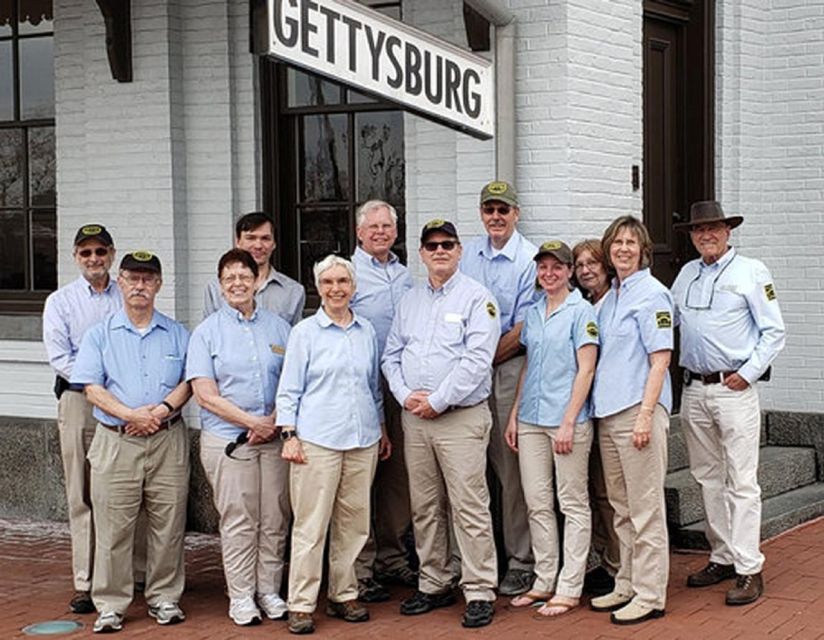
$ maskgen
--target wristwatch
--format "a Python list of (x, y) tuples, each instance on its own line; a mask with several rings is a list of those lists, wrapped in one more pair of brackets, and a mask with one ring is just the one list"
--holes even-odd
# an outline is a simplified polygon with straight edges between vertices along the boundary
[(297, 436), (295, 429), (281, 429), (280, 434), (280, 439), (283, 441), (287, 441), (292, 438)]

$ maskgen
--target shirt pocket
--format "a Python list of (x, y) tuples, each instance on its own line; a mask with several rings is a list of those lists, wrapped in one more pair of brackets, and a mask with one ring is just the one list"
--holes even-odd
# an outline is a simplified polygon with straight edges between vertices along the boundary
[(449, 345), (457, 345), (463, 342), (465, 332), (464, 319), (460, 314), (454, 313), (446, 313), (436, 327), (435, 338), (438, 344)]
[(172, 354), (164, 355), (163, 361), (162, 380), (163, 385), (172, 388), (176, 387), (180, 382), (183, 376), (183, 358)]

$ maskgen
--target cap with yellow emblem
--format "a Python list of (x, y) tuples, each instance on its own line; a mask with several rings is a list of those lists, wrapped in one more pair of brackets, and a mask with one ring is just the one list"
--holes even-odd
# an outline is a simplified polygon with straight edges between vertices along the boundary
[(87, 224), (78, 229), (74, 239), (74, 245), (75, 247), (89, 240), (97, 240), (107, 247), (113, 246), (113, 240), (111, 236), (104, 226), (99, 224)]
[(480, 204), (482, 205), (490, 201), (500, 201), (515, 207), (519, 207), (519, 202), (517, 193), (512, 185), (503, 181), (492, 181), (482, 188), (480, 199)]
[(551, 255), (564, 264), (573, 265), (573, 255), (571, 250), (567, 244), (559, 240), (550, 240), (540, 245), (539, 249), (534, 258), (537, 263), (543, 256)]
[(459, 239), (455, 225), (451, 222), (445, 219), (435, 218), (426, 223), (422, 229), (421, 236), (421, 243), (424, 243), (429, 236), (434, 233), (439, 232), (454, 238), (455, 240)]
[(120, 270), (139, 271), (149, 271), (161, 274), (161, 264), (159, 258), (151, 252), (144, 250), (139, 250), (125, 255), (121, 261), (120, 266)]

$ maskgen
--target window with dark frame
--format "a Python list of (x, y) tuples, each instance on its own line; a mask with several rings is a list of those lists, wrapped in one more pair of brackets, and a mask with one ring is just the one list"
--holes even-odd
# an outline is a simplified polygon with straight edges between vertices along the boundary
[(0, 313), (28, 313), (40, 311), (47, 294), (56, 288), (56, 206), (54, 65), (52, 0), (0, 0)]

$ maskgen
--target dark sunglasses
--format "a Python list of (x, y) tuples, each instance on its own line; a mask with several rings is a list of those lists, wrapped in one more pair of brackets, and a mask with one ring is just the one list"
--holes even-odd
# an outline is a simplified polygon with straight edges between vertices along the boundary
[(93, 254), (98, 257), (103, 257), (109, 254), (109, 248), (99, 247), (93, 250), (88, 248), (79, 250), (78, 255), (83, 258), (88, 258)]
[(422, 245), (425, 250), (429, 252), (434, 252), (440, 247), (447, 251), (452, 251), (459, 243), (453, 240), (448, 240), (444, 241), (432, 241), (424, 242)]
[(240, 446), (247, 443), (248, 439), (248, 432), (244, 431), (238, 435), (235, 441), (231, 442), (226, 446), (225, 451), (226, 456), (233, 459), (245, 461), (246, 460), (251, 460), (251, 458), (238, 458), (232, 455), (235, 450)]
[(487, 215), (493, 215), (497, 211), (501, 215), (507, 215), (511, 212), (512, 208), (508, 205), (484, 205), (482, 209), (483, 213)]

